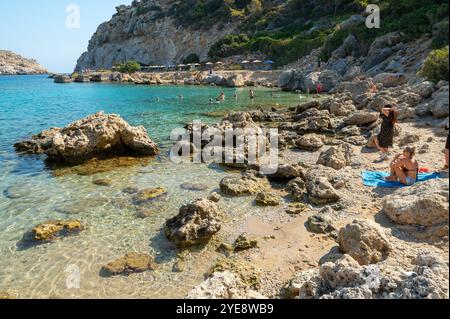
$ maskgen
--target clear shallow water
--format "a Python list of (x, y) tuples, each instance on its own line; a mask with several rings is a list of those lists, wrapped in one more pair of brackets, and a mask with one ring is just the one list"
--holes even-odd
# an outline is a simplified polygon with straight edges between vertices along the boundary
[[(278, 104), (289, 106), (299, 102), (299, 95), (276, 92), (273, 99), (269, 90), (256, 90), (257, 100), (253, 106), (250, 102), (246, 89), (238, 90), (238, 100), (231, 99), (233, 89), (201, 87), (142, 86), (111, 84), (73, 84), (57, 85), (42, 75), (21, 77), (0, 77), (0, 290), (13, 292), (24, 298), (171, 298), (182, 297), (194, 286), (202, 281), (204, 272), (212, 265), (218, 254), (208, 249), (193, 253), (187, 259), (187, 269), (181, 273), (171, 272), (177, 252), (165, 238), (161, 231), (166, 219), (175, 215), (182, 204), (207, 195), (218, 186), (221, 179), (230, 173), (219, 167), (192, 164), (176, 165), (168, 160), (165, 150), (170, 130), (194, 119), (215, 122), (220, 118), (208, 116), (209, 112), (220, 114), (228, 110)], [(144, 125), (153, 139), (163, 146), (163, 156), (136, 166), (118, 168), (108, 172), (85, 176), (74, 173), (57, 176), (44, 165), (44, 156), (16, 156), (12, 144), (44, 129), (64, 125), (100, 110), (119, 114), (133, 125)], [(35, 225), (46, 221), (61, 219), (80, 219), (88, 228), (78, 235), (40, 246), (29, 247), (21, 245), (22, 236)], [(131, 251), (153, 254), (159, 266), (156, 271), (124, 277), (103, 278), (99, 274), (101, 266)], [(169, 190), (169, 196), (159, 204), (153, 215), (145, 219), (137, 218), (135, 208), (129, 205), (129, 195), (123, 194), (122, 189), (132, 185), (141, 189), (163, 186)], [(224, 199), (221, 206), (230, 222), (236, 222), (251, 211), (252, 202), (250, 198)], [(66, 285), (67, 268), (73, 265), (80, 269), (80, 289), (68, 289)], [(186, 182), (205, 184), (209, 189), (199, 192), (185, 191), (179, 186)], [(230, 97), (225, 103), (209, 105), (208, 100), (218, 95), (222, 89)], [(110, 187), (95, 186), (92, 181), (98, 178), (110, 178), (114, 184)], [(183, 100), (177, 98), (181, 93)]]

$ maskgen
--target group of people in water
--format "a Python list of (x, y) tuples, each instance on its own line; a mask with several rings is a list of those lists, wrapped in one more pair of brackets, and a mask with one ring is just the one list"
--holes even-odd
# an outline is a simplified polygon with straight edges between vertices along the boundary
[[(226, 97), (225, 93), (223, 91), (216, 97), (215, 102), (212, 98), (209, 100), (209, 104), (220, 103), (224, 101), (225, 101)], [(254, 101), (256, 96), (254, 90), (252, 89), (250, 89), (248, 93), (249, 95), (249, 97), (253, 104)], [(233, 98), (237, 101), (238, 97), (236, 90), (233, 94)]]
[[(416, 153), (416, 148), (412, 146), (406, 146), (401, 154), (396, 154), (390, 164), (390, 176), (386, 177), (386, 181), (394, 181), (409, 186), (415, 184), (418, 178), (419, 172), (419, 164), (415, 157)], [(393, 145), (393, 141), (395, 133), (395, 126), (398, 121), (398, 108), (388, 105), (381, 110), (380, 115), (382, 121), (379, 134), (375, 137), (374, 142), (379, 151), (382, 153), (381, 158), (383, 161), (388, 159), (390, 154), (389, 150)], [(449, 135), (447, 138), (445, 149), (445, 164), (444, 169), (448, 169), (449, 161)]]

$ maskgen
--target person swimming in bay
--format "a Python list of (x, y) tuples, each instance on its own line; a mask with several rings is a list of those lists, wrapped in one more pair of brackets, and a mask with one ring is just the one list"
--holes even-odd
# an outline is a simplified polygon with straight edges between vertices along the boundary
[(390, 164), (390, 176), (385, 178), (386, 181), (393, 181), (402, 183), (403, 185), (410, 186), (416, 183), (418, 177), (419, 169), (419, 163), (415, 158), (416, 152), (416, 148), (411, 146), (407, 146), (403, 151), (403, 153), (396, 155)]
[(216, 99), (216, 101), (221, 102), (223, 102), (225, 99), (225, 94), (226, 93), (222, 92), (220, 94)]
[(250, 89), (249, 92), (249, 96), (253, 104), (255, 97), (255, 93), (253, 89)]

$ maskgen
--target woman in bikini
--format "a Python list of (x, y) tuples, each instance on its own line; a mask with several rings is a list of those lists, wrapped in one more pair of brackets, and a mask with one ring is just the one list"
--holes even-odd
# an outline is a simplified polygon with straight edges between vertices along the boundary
[(406, 147), (402, 154), (396, 155), (390, 165), (391, 175), (385, 179), (388, 181), (397, 181), (405, 185), (410, 186), (414, 184), (417, 180), (419, 169), (419, 165), (415, 157), (416, 150), (415, 147)]

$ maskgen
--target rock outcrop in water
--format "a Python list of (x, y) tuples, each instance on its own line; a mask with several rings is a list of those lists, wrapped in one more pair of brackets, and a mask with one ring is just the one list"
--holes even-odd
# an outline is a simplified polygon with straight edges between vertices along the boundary
[(213, 235), (220, 231), (221, 227), (221, 222), (219, 218), (220, 211), (215, 202), (207, 199), (199, 199), (189, 204), (181, 207), (178, 215), (166, 222), (165, 231), (167, 238), (174, 242), (179, 247), (187, 247), (208, 242)]
[(128, 155), (155, 155), (159, 153), (158, 147), (150, 138), (145, 128), (141, 126), (137, 127), (131, 126), (118, 115), (100, 112), (95, 114), (74, 122), (62, 129), (56, 128), (46, 131), (44, 131), (28, 140), (23, 141), (14, 145), (17, 151), (23, 153), (29, 153), (46, 154), (51, 161), (74, 163), (83, 162), (97, 156)]
[(137, 273), (144, 272), (148, 270), (154, 270), (155, 266), (153, 261), (153, 257), (147, 254), (129, 253), (113, 261), (102, 267), (102, 272), (106, 275), (110, 276), (119, 275), (127, 275), (133, 273)]
[(46, 74), (49, 72), (36, 61), (32, 59), (28, 59), (9, 51), (0, 50), (0, 75), (25, 75)]

